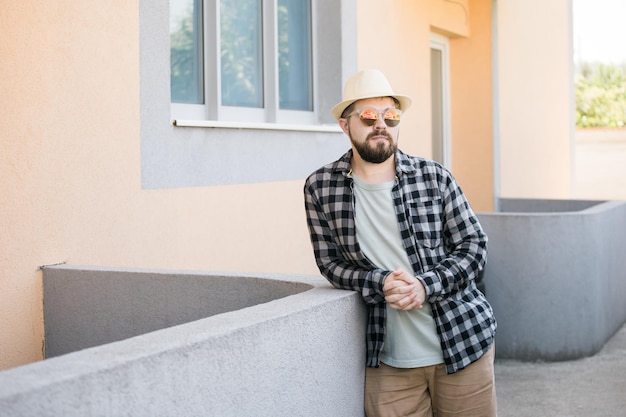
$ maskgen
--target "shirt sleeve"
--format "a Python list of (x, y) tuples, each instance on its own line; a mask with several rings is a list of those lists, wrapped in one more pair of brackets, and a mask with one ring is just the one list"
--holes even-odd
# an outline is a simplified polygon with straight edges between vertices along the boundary
[[(327, 206), (325, 211), (316, 194), (316, 189), (313, 177), (309, 178), (305, 184), (304, 192), (306, 219), (316, 263), (322, 275), (336, 288), (357, 291), (361, 294), (364, 301), (369, 304), (375, 304), (384, 302), (383, 284), (386, 277), (391, 271), (381, 269), (374, 266), (363, 256), (358, 255), (354, 229), (336, 227), (338, 220), (329, 220), (331, 208)], [(344, 222), (349, 213), (344, 209), (342, 213), (335, 213), (335, 218), (340, 217)], [(339, 238), (341, 232), (343, 240), (351, 242), (347, 245), (341, 245)], [(350, 262), (344, 256), (351, 256)]]

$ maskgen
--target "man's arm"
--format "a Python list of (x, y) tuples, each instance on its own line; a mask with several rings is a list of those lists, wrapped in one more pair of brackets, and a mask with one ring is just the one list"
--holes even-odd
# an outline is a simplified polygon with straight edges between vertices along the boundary
[(445, 186), (443, 197), (443, 243), (447, 255), (424, 273), (418, 275), (417, 278), (424, 283), (428, 301), (433, 302), (439, 301), (467, 287), (470, 281), (475, 280), (486, 263), (487, 249), (487, 237), (481, 227), (477, 217), (471, 208), (465, 196), (451, 174), (444, 176)]
[(444, 236), (441, 251), (444, 255), (439, 258), (437, 263), (426, 267), (426, 272), (415, 276), (410, 273), (399, 269), (392, 272), (386, 280), (383, 289), (386, 295), (386, 300), (392, 308), (399, 310), (409, 310), (417, 308), (422, 308), (422, 304), (427, 300), (431, 302), (440, 301), (466, 287), (470, 281), (476, 278), (485, 264), (487, 238), (480, 226), (466, 199), (457, 184), (449, 176), (443, 200), (443, 223), (441, 227)]
[[(384, 302), (383, 285), (385, 278), (390, 272), (373, 266), (365, 258), (359, 262), (349, 261), (344, 258), (342, 249), (337, 239), (338, 230), (332, 230), (327, 219), (327, 214), (315, 198), (313, 188), (307, 180), (304, 191), (305, 201), (305, 208), (308, 228), (316, 262), (319, 269), (323, 276), (336, 288), (358, 291), (362, 295), (364, 302), (373, 304)], [(354, 229), (347, 233), (355, 233)]]

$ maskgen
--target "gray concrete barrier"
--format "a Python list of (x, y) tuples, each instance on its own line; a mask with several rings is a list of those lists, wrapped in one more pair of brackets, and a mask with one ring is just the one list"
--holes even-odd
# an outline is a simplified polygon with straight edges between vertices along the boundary
[(49, 359), (0, 372), (0, 415), (5, 416), (167, 416), (354, 416), (363, 414), (365, 308), (357, 293), (333, 289), (323, 278), (299, 276), (247, 275), (111, 269), (60, 266), (43, 269), (47, 352)]
[(496, 343), (497, 358), (532, 361), (541, 360), (552, 361), (575, 359), (595, 354), (626, 320), (626, 201), (511, 200), (500, 200), (500, 211), (495, 213), (479, 213), (479, 219), (489, 237), (489, 252), (487, 265), (483, 277), (483, 287), (499, 322)]

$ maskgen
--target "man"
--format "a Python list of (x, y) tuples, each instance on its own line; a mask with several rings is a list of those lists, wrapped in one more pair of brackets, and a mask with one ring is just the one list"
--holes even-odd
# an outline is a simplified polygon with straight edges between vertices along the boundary
[(358, 291), (368, 307), (366, 353), (365, 411), (368, 416), (496, 416), (496, 406), (493, 361), (496, 324), (491, 307), (476, 285), (476, 280), (486, 261), (486, 236), (455, 179), (445, 168), (433, 161), (408, 155), (397, 149), (400, 119), (411, 103), (410, 97), (395, 94), (385, 76), (378, 70), (365, 70), (353, 75), (345, 84), (343, 100), (331, 110), (351, 142), (351, 149), (338, 160), (315, 171), (306, 181), (304, 189), (307, 222), (317, 264), (322, 274), (337, 288)]

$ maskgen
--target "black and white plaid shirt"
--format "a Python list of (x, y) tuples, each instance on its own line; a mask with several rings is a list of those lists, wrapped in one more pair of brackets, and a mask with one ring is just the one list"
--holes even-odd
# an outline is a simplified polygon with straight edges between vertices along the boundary
[[(459, 371), (478, 359), (490, 348), (495, 335), (496, 323), (491, 306), (476, 286), (476, 278), (485, 265), (487, 238), (460, 188), (449, 171), (435, 162), (396, 151), (396, 180), (392, 193), (402, 241), (417, 278), (424, 284), (441, 343), (447, 373)], [(353, 185), (350, 164), (353, 153), (350, 149), (340, 159), (317, 170), (307, 178), (304, 188), (306, 216), (315, 258), (321, 273), (337, 288), (358, 291), (367, 305), (369, 312), (367, 328), (367, 366), (378, 367), (384, 339), (386, 314), (383, 288), (384, 280), (391, 271), (378, 268), (362, 252), (356, 238)]]

